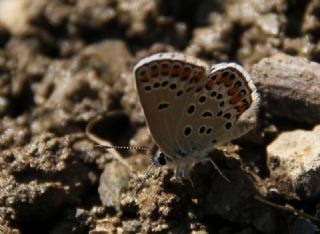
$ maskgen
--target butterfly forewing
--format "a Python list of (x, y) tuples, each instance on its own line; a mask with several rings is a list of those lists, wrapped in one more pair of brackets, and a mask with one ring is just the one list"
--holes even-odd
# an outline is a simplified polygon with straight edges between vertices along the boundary
[(173, 157), (187, 145), (184, 142), (189, 139), (178, 139), (175, 132), (179, 132), (178, 125), (185, 114), (185, 110), (192, 95), (192, 90), (194, 90), (194, 84), (199, 83), (207, 76), (209, 69), (207, 64), (195, 58), (176, 53), (165, 53), (153, 55), (142, 60), (135, 66), (134, 71), (139, 95), (150, 131), (156, 143), (161, 150), (170, 157)]

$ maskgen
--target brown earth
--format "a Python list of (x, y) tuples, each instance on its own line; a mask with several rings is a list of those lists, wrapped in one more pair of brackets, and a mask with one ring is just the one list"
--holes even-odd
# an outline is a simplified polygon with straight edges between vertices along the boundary
[[(319, 123), (320, 110), (318, 88), (309, 89), (310, 84), (320, 84), (320, 76), (312, 69), (317, 66), (309, 62), (320, 63), (320, 2), (315, 0), (302, 1), (294, 0), (226, 0), (183, 0), (135, 0), (12, 0), (0, 2), (0, 150), (0, 233), (202, 233), (240, 233), (244, 234), (261, 233), (319, 233), (320, 206), (318, 190), (315, 194), (301, 195), (304, 191), (293, 183), (289, 198), (276, 190), (278, 178), (273, 181), (270, 164), (276, 167), (278, 162), (267, 160), (266, 147), (283, 132), (299, 129), (309, 130)], [(139, 193), (135, 192), (152, 155), (138, 150), (118, 150), (131, 169), (116, 161), (113, 153), (97, 147), (85, 135), (86, 124), (95, 116), (104, 116), (94, 129), (96, 134), (116, 145), (127, 145), (154, 148), (135, 89), (132, 67), (141, 57), (161, 51), (179, 51), (202, 59), (210, 63), (236, 61), (251, 72), (262, 96), (262, 100), (257, 128), (236, 142), (223, 152), (213, 152), (217, 165), (232, 182), (228, 184), (210, 164), (196, 165), (191, 173), (193, 184), (175, 179), (172, 171), (163, 167), (158, 175), (155, 170)], [(300, 215), (268, 205), (256, 199), (257, 195), (276, 204), (300, 210)], [(282, 84), (289, 96), (278, 95), (282, 90), (276, 79), (290, 80)], [(278, 64), (279, 54), (291, 55), (285, 59), (290, 65)], [(278, 76), (268, 83), (269, 68)], [(296, 73), (300, 79), (289, 82)], [(302, 108), (303, 111), (292, 110), (291, 106)], [(286, 172), (277, 172), (284, 180)], [(308, 66), (307, 75), (305, 70), (295, 70)], [(306, 172), (309, 177), (319, 174)], [(312, 179), (318, 187), (320, 180)], [(318, 172), (318, 167), (312, 172)]]

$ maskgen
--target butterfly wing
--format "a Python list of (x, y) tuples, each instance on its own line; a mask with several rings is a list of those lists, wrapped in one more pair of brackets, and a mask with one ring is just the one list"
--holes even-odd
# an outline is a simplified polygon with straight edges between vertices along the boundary
[(223, 63), (212, 66), (210, 70), (207, 64), (195, 58), (176, 53), (162, 53), (153, 55), (142, 60), (135, 66), (134, 71), (138, 92), (148, 125), (153, 138), (160, 150), (172, 159), (192, 155), (192, 157), (203, 156), (203, 153), (217, 145), (241, 136), (251, 128), (255, 118), (256, 110), (259, 100), (255, 87), (248, 73), (244, 71), (242, 67), (233, 63)]
[[(252, 80), (247, 72), (241, 66), (234, 63), (221, 63), (211, 67), (208, 77), (202, 81), (199, 85), (195, 86), (192, 94), (189, 98), (189, 107), (184, 112), (183, 117), (176, 128), (183, 130), (189, 127), (192, 131), (187, 133), (180, 130), (176, 136), (177, 139), (189, 139), (189, 145), (184, 148), (190, 148), (190, 144), (193, 152), (205, 152), (211, 149), (215, 146), (232, 140), (239, 137), (247, 132), (254, 126), (259, 98)], [(189, 112), (190, 108), (195, 110), (190, 114)]]
[(220, 63), (222, 64), (217, 64), (211, 67), (211, 77), (215, 75), (220, 79), (215, 82), (219, 85), (224, 84), (219, 90), (224, 90), (222, 94), (226, 96), (227, 101), (222, 111), (222, 116), (225, 117), (229, 116), (229, 112), (231, 115), (231, 127), (225, 126), (226, 130), (218, 139), (220, 143), (230, 142), (232, 140), (240, 137), (245, 134), (253, 128), (256, 124), (257, 113), (258, 107), (260, 100), (257, 90), (250, 76), (240, 65), (233, 63)]
[(184, 119), (185, 111), (190, 100), (191, 92), (195, 82), (199, 82), (207, 76), (209, 72), (209, 68), (207, 64), (193, 57), (177, 53), (159, 53), (141, 60), (134, 68), (134, 72), (136, 80), (136, 85), (140, 99), (152, 137), (157, 145), (163, 153), (172, 158), (176, 156), (178, 152), (187, 151), (189, 146), (189, 139), (185, 138), (178, 138), (180, 130), (178, 126), (180, 122)]

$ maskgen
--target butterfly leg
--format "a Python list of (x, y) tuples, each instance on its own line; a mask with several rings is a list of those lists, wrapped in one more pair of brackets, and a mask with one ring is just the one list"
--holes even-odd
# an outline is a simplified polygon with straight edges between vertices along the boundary
[(191, 186), (194, 187), (194, 185), (192, 179), (191, 179), (189, 171), (191, 170), (193, 164), (191, 164), (187, 166), (177, 166), (174, 171), (175, 171), (175, 178), (179, 180), (183, 183), (183, 181), (184, 179), (190, 182)]
[(183, 173), (181, 169), (181, 167), (177, 166), (174, 170), (174, 175), (176, 179), (178, 179), (184, 176), (182, 176)]
[(205, 158), (204, 161), (208, 161), (211, 162), (211, 163), (221, 176), (229, 183), (232, 183), (230, 181), (223, 173), (211, 158)]
[(194, 163), (190, 164), (186, 167), (187, 169), (186, 170), (186, 174), (184, 178), (189, 181), (192, 187), (194, 188), (194, 184), (190, 175), (190, 172), (194, 164), (192, 164)]
[(161, 170), (160, 166), (157, 170), (157, 177), (161, 176), (160, 175)]

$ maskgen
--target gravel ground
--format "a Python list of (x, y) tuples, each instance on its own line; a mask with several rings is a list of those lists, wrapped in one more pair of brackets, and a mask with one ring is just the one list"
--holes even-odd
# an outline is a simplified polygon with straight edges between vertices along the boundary
[[(226, 234), (319, 233), (320, 217), (320, 63), (320, 2), (316, 0), (300, 1), (296, 0), (200, 0), (50, 0), (0, 0), (0, 233), (49, 233), (53, 234), (68, 233), (213, 233)], [(153, 53), (177, 51), (200, 58), (210, 64), (234, 61), (244, 66), (252, 76), (262, 98), (257, 127), (246, 135), (212, 154), (216, 163), (232, 183), (227, 183), (209, 163), (195, 165), (191, 173), (193, 184), (175, 179), (172, 170), (162, 167), (158, 174), (156, 169), (139, 192), (135, 192), (155, 150), (136, 92), (132, 68), (142, 58)], [(106, 150), (95, 145), (85, 134), (86, 125), (96, 116), (101, 116), (92, 130), (98, 136), (114, 144), (152, 148), (152, 153), (139, 150)]]

